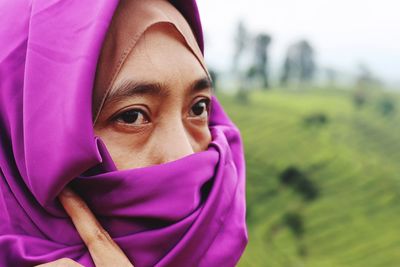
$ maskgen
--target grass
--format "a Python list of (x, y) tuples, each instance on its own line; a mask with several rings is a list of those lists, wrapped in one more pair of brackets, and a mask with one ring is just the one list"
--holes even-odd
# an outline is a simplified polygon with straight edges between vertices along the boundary
[[(238, 266), (371, 266), (398, 266), (400, 261), (400, 122), (400, 116), (396, 113), (385, 116), (378, 109), (379, 98), (385, 97), (379, 93), (372, 94), (366, 105), (360, 109), (354, 106), (350, 91), (322, 90), (289, 91), (276, 89), (268, 91), (254, 91), (249, 96), (249, 103), (245, 104), (239, 102), (232, 96), (220, 94), (219, 99), (232, 119), (241, 130), (246, 151), (247, 179), (246, 191), (247, 199), (247, 218), (249, 234), (249, 244)], [(294, 166), (303, 173), (319, 190), (318, 199), (307, 201), (294, 189), (279, 182), (279, 175), (289, 166)], [(299, 235), (283, 220), (288, 213), (293, 213), (300, 218), (304, 233)], [(327, 120), (323, 123), (307, 124), (305, 120), (322, 115)], [(395, 102), (396, 107), (400, 108), (398, 95), (390, 95)]]

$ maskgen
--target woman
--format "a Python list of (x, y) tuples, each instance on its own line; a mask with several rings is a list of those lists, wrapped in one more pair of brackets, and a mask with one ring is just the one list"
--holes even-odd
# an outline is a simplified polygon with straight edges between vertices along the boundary
[(245, 223), (244, 162), (240, 135), (211, 93), (211, 83), (202, 56), (202, 36), (195, 3), (191, 1), (131, 0), (111, 1), (85, 1), (34, 1), (30, 4), (20, 1), (1, 3), (3, 25), (10, 25), (0, 30), (1, 45), (0, 54), (0, 127), (1, 132), (0, 175), (1, 179), (0, 216), (0, 266), (56, 265), (61, 264), (95, 266), (234, 266), (248, 243)]

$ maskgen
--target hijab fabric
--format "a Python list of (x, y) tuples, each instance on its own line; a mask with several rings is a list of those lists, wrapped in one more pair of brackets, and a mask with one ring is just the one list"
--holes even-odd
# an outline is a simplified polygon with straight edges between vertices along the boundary
[[(82, 196), (103, 226), (132, 262), (136, 266), (234, 266), (243, 252), (248, 240), (245, 218), (245, 169), (241, 138), (238, 130), (224, 112), (217, 99), (213, 96), (209, 127), (212, 134), (212, 142), (206, 151), (193, 154), (175, 161), (155, 166), (125, 170), (117, 170), (103, 142), (94, 135), (92, 106), (99, 110), (109, 87), (105, 88), (100, 98), (96, 98), (95, 87), (96, 67), (102, 64), (102, 48), (118, 4), (117, 0), (60, 1), (56, 0), (17, 0), (0, 2), (0, 114), (0, 266), (30, 266), (53, 261), (65, 257), (71, 258), (86, 266), (95, 266), (89, 253), (70, 220), (56, 197), (68, 183)], [(201, 26), (195, 2), (190, 0), (170, 1), (187, 21), (201, 52), (203, 47)], [(183, 36), (190, 36), (183, 28), (178, 28)], [(186, 40), (192, 50), (197, 48), (190, 45), (191, 40)]]

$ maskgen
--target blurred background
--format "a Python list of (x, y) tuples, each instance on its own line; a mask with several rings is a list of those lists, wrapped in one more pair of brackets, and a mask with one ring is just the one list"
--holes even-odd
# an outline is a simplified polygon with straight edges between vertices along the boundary
[(238, 266), (400, 266), (400, 28), (400, 2), (393, 0), (282, 0), (278, 1), (262, 0), (231, 1), (213, 0), (198, 0), (205, 36), (205, 54), (207, 63), (214, 77), (216, 92), (229, 115), (241, 130), (245, 146), (247, 166), (247, 219), (249, 234), (249, 243)]

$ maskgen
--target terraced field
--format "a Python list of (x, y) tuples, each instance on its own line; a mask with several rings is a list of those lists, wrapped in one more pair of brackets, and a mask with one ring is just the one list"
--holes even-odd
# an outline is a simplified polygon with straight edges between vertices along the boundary
[(361, 266), (400, 266), (400, 115), (400, 105), (396, 95), (390, 96), (399, 110), (386, 115), (379, 111), (378, 104), (382, 96), (376, 94), (361, 110), (353, 104), (350, 93), (345, 91), (324, 90), (296, 91), (273, 90), (266, 92), (256, 91), (250, 95), (248, 104), (239, 103), (234, 97), (223, 95), (218, 96), (226, 110), (241, 130), (245, 145), (247, 165), (247, 218), (249, 230), (249, 244), (238, 266)]

